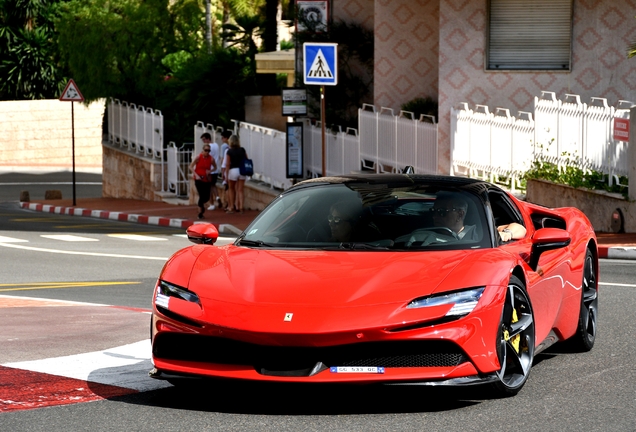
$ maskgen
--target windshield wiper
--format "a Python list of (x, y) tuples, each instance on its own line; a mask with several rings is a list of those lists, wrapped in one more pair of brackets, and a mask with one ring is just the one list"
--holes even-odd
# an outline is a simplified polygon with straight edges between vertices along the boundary
[(274, 245), (258, 240), (257, 241), (253, 240), (240, 239), (237, 243), (237, 244), (242, 246), (263, 247), (274, 247)]

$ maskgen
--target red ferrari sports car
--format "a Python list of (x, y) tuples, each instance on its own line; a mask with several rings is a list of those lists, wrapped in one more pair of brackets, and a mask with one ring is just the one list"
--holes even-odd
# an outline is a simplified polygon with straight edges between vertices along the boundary
[(582, 352), (592, 349), (596, 337), (598, 256), (596, 237), (587, 217), (575, 208), (546, 208), (519, 200), (494, 185), (475, 179), (407, 174), (372, 174), (320, 178), (303, 181), (278, 196), (231, 245), (215, 247), (218, 232), (212, 224), (195, 224), (186, 230), (193, 245), (177, 252), (166, 262), (155, 287), (151, 328), (153, 369), (150, 376), (175, 382), (185, 377), (208, 377), (249, 380), (314, 383), (417, 383), (433, 385), (467, 385), (487, 383), (502, 396), (515, 395), (526, 383), (535, 355), (558, 341), (567, 341)]

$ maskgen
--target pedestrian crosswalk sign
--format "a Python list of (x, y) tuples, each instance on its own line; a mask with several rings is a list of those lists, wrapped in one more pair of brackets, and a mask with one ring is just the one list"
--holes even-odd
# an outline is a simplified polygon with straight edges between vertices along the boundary
[(76, 84), (73, 79), (70, 79), (67, 84), (63, 92), (61, 97), (58, 99), (61, 101), (74, 101), (83, 102), (84, 98)]
[(304, 83), (318, 85), (337, 85), (337, 44), (333, 43), (304, 43), (303, 49), (304, 71)]

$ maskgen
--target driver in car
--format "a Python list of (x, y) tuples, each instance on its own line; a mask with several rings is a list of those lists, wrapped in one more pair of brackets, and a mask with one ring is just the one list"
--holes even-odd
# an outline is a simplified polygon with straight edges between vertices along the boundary
[[(461, 194), (443, 191), (438, 193), (433, 206), (430, 210), (433, 214), (433, 228), (424, 228), (418, 229), (395, 240), (399, 243), (403, 241), (407, 247), (414, 246), (426, 246), (432, 244), (446, 243), (458, 240), (480, 241), (480, 234), (475, 225), (465, 225), (464, 221), (468, 210), (468, 201)], [(523, 238), (526, 233), (526, 228), (516, 222), (496, 228), (502, 242)]]
[(474, 240), (478, 240), (477, 233), (474, 225), (464, 225), (464, 221), (468, 208), (468, 203), (461, 195), (444, 192), (439, 193), (432, 209), (434, 226), (439, 227), (445, 227), (453, 231), (458, 239)]
[[(433, 215), (433, 222), (435, 226), (448, 228), (454, 232), (458, 239), (474, 240), (478, 240), (476, 227), (473, 225), (464, 225), (464, 221), (468, 208), (468, 203), (462, 195), (446, 192), (439, 193), (432, 209)], [(496, 227), (502, 241), (506, 242), (511, 240), (523, 238), (526, 234), (526, 230), (524, 226), (514, 222), (509, 224)]]

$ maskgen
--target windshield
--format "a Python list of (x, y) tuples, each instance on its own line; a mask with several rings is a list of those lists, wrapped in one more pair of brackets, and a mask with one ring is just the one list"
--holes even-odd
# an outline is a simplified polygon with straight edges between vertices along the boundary
[(280, 196), (252, 223), (238, 240), (237, 244), (250, 247), (297, 248), (332, 250), (450, 250), (490, 247), (483, 206), (477, 197), (463, 190), (422, 185), (393, 188), (387, 185), (353, 183), (349, 184), (324, 184), (292, 190)]

